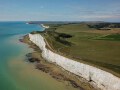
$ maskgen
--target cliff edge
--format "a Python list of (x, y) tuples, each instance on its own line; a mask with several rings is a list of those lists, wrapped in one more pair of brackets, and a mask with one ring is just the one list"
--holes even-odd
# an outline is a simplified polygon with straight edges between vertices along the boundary
[(117, 77), (110, 73), (97, 68), (89, 65), (78, 62), (68, 58), (62, 56), (53, 52), (47, 48), (46, 49), (46, 44), (44, 38), (39, 34), (29, 34), (29, 39), (35, 44), (42, 50), (42, 57), (46, 60), (50, 62), (54, 63), (60, 66), (66, 70), (74, 74), (84, 78), (92, 84), (103, 90), (120, 90), (120, 78)]

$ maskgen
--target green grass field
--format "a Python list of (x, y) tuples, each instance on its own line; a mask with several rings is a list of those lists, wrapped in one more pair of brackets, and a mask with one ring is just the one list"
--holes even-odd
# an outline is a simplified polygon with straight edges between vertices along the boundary
[[(49, 25), (50, 27), (51, 28), (47, 29), (45, 34), (44, 35), (46, 39), (49, 43), (52, 48), (57, 52), (62, 54), (66, 56), (67, 57), (73, 58), (76, 60), (81, 62), (82, 60), (84, 63), (88, 63), (99, 67), (103, 67), (111, 71), (117, 72), (119, 76), (120, 74), (120, 29), (118, 28), (110, 28), (110, 30), (96, 30), (98, 29), (88, 27), (88, 25), (83, 23), (79, 24), (73, 24), (55, 25)], [(73, 37), (71, 37), (66, 37), (65, 36), (66, 35), (67, 36), (69, 35)], [(66, 34), (63, 35), (60, 34)]]

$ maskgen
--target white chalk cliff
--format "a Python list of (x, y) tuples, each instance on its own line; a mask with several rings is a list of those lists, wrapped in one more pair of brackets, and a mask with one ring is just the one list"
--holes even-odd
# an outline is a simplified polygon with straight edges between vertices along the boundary
[(29, 34), (29, 37), (31, 41), (39, 47), (42, 51), (42, 57), (46, 60), (50, 62), (51, 62), (55, 63), (63, 68), (68, 71), (77, 75), (86, 79), (87, 80), (92, 82), (98, 87), (102, 90), (120, 90), (120, 78), (115, 76), (114, 75), (110, 73), (97, 68), (89, 65), (78, 62), (62, 56), (53, 52), (50, 50), (46, 48), (46, 44), (43, 37), (39, 34)]
[(48, 26), (43, 25), (45, 24), (41, 24), (42, 27), (47, 29), (48, 28), (50, 27)]

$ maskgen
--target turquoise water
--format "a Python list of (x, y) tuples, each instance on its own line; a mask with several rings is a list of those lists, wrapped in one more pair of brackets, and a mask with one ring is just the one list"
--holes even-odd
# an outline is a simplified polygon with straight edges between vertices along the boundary
[(33, 25), (25, 24), (25, 22), (0, 22), (0, 90), (14, 90), (15, 87), (14, 87), (12, 80), (9, 79), (11, 79), (9, 75), (9, 71), (7, 67), (8, 64), (7, 64), (10, 59), (11, 58), (12, 58), (19, 55), (21, 53), (22, 47), (19, 46), (14, 43), (13, 45), (12, 41), (12, 37), (16, 37), (14, 38), (17, 40), (19, 39), (16, 39), (17, 37), (17, 35), (24, 34), (25, 34), (32, 31), (37, 30), (41, 30), (43, 29), (39, 27), (41, 26)]
[(58, 81), (52, 78), (51, 77), (51, 76), (36, 69), (34, 65), (29, 63), (25, 61), (25, 54), (26, 54), (33, 51), (26, 45), (22, 43), (19, 42), (19, 38), (20, 38), (25, 34), (30, 33), (28, 32), (39, 30), (39, 31), (44, 29), (39, 26), (40, 25), (31, 25), (27, 24), (24, 22), (0, 22), (0, 90), (74, 90), (76, 89), (68, 85), (66, 87), (66, 84), (62, 82), (58, 82)]

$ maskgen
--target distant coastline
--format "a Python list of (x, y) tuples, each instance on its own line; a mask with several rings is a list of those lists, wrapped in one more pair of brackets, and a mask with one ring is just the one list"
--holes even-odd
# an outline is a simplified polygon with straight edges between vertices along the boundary
[(42, 27), (46, 29), (50, 27), (43, 24), (41, 24)]

